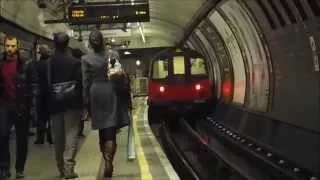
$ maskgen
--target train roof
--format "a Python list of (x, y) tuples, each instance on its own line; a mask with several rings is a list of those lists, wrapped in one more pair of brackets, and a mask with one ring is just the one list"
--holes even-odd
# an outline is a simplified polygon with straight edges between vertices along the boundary
[(179, 56), (186, 54), (186, 53), (193, 57), (199, 57), (203, 58), (203, 55), (196, 51), (188, 48), (173, 47), (169, 47), (161, 51), (155, 55), (152, 59), (152, 61), (153, 61), (162, 57), (163, 58), (165, 58), (169, 56)]

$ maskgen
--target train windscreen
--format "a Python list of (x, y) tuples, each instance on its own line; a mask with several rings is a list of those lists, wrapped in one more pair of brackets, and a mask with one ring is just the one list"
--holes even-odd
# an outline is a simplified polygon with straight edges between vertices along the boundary
[(200, 58), (190, 58), (190, 66), (191, 64), (190, 69), (191, 75), (195, 75), (198, 76), (207, 75), (206, 66), (205, 68), (205, 63), (204, 59)]
[(168, 59), (157, 59), (159, 60), (155, 60), (152, 65), (152, 79), (166, 79), (168, 76)]
[(174, 56), (173, 61), (173, 74), (176, 75), (184, 75), (185, 73), (185, 69), (184, 56)]

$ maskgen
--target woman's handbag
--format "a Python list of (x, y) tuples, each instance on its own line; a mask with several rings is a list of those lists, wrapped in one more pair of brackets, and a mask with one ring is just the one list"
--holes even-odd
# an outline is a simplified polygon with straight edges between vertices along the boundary
[(59, 83), (52, 83), (52, 75), (51, 58), (49, 58), (48, 61), (48, 75), (47, 73), (48, 81), (48, 86), (50, 99), (49, 102), (51, 106), (50, 107), (51, 112), (57, 111), (57, 109), (61, 108), (68, 104), (73, 102), (76, 99), (77, 95), (77, 81), (73, 80)]

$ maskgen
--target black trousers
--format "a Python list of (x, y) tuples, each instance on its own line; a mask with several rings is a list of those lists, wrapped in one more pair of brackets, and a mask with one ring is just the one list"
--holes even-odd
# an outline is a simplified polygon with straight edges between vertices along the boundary
[(12, 126), (15, 126), (16, 134), (16, 162), (15, 167), (17, 171), (23, 171), (27, 157), (28, 149), (28, 140), (29, 122), (30, 120), (26, 112), (19, 109), (19, 111), (15, 108), (0, 107), (0, 169), (9, 170), (10, 168), (10, 153), (9, 146), (10, 130)]
[(100, 145), (101, 145), (107, 141), (112, 141), (114, 140), (115, 142), (116, 138), (116, 133), (117, 129), (115, 127), (111, 127), (109, 128), (99, 129), (99, 141)]
[(37, 131), (37, 140), (44, 141), (45, 136), (47, 136), (47, 140), (50, 141), (51, 141), (52, 137), (51, 132), (51, 126), (49, 114), (46, 108), (38, 108), (42, 110), (39, 112), (38, 113)]
[(47, 98), (45, 93), (40, 93), (40, 98), (37, 105), (38, 107), (37, 116), (37, 140), (42, 141), (44, 141), (45, 136), (47, 135), (47, 141), (52, 141), (50, 117), (50, 113), (49, 112)]

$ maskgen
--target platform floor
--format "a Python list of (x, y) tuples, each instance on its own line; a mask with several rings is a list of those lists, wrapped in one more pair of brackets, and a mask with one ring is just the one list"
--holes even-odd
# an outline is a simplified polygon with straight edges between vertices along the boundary
[[(114, 162), (114, 175), (113, 180), (136, 180), (140, 179), (145, 180), (178, 180), (179, 178), (170, 163), (153, 134), (148, 124), (146, 98), (142, 97), (138, 97), (134, 99), (133, 120), (134, 134), (136, 155), (136, 159), (132, 161), (127, 161), (127, 145), (128, 127), (122, 128), (117, 136), (117, 141), (118, 147)], [(100, 153), (98, 143), (98, 132), (90, 130), (90, 122), (86, 122), (85, 129), (85, 137), (81, 139), (79, 151), (76, 159), (77, 163), (76, 167), (76, 171), (79, 175), (79, 180), (103, 180), (103, 160)], [(25, 180), (59, 180), (58, 173), (55, 162), (53, 145), (33, 145), (34, 137), (31, 137), (29, 143), (29, 154), (25, 171), (26, 176)], [(15, 139), (13, 134), (11, 142), (12, 165), (14, 165), (15, 156)], [(11, 179), (15, 178), (14, 170), (12, 168), (13, 176)]]

